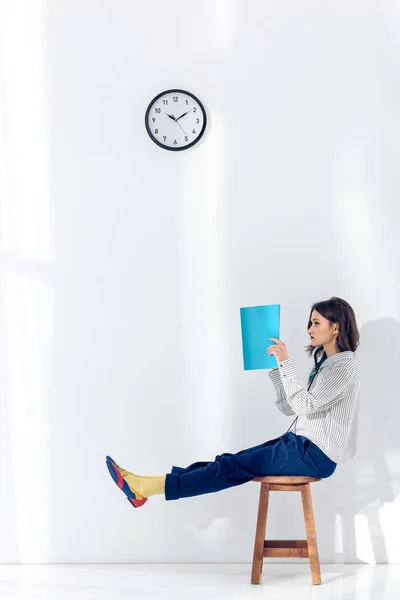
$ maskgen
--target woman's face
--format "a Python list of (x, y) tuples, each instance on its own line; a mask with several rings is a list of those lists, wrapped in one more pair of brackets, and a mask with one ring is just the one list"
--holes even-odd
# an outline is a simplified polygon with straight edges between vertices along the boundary
[(311, 346), (319, 346), (328, 344), (336, 338), (338, 334), (338, 330), (337, 325), (332, 323), (325, 318), (316, 311), (314, 310), (312, 314), (310, 319), (312, 323), (308, 330), (311, 340)]

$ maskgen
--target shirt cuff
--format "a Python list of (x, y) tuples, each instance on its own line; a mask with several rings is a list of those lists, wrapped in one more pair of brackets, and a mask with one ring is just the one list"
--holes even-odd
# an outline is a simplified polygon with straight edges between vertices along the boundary
[(275, 386), (282, 386), (281, 378), (280, 376), (280, 372), (278, 371), (271, 371), (268, 373), (270, 378)]
[(280, 378), (292, 377), (297, 377), (297, 373), (293, 363), (291, 359), (289, 357), (287, 360), (281, 361), (278, 362), (279, 372)]

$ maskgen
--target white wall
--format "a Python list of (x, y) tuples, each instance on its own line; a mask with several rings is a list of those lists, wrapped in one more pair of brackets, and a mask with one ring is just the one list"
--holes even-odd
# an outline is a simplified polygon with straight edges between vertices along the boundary
[[(363, 378), (360, 452), (356, 459), (338, 468), (333, 477), (312, 487), (321, 561), (397, 562), (400, 558), (396, 535), (399, 525), (399, 402), (392, 383), (398, 371), (400, 319), (397, 230), (399, 226), (400, 82), (400, 7), (376, 0), (310, 1), (153, 0), (149, 3), (124, 0), (5, 0), (1, 5), (1, 345), (1, 417), (0, 562), (194, 562), (251, 561), (259, 486), (251, 484), (209, 495), (169, 503), (156, 496), (140, 510), (132, 509), (110, 479), (103, 459), (108, 453), (134, 472), (153, 475), (167, 472), (173, 464), (184, 465), (256, 444), (284, 433), (291, 421), (274, 408), (274, 391), (266, 371), (244, 373), (242, 364), (239, 307), (274, 302), (282, 304), (282, 336), (303, 378), (312, 364), (304, 352), (310, 304), (336, 294), (348, 300), (356, 310), (363, 341), (357, 355)], [(143, 123), (146, 106), (157, 93), (176, 86), (195, 93), (205, 104), (209, 119), (207, 134), (192, 150), (175, 153), (162, 150), (149, 140)], [(279, 494), (271, 500), (269, 537), (304, 537), (300, 498)]]

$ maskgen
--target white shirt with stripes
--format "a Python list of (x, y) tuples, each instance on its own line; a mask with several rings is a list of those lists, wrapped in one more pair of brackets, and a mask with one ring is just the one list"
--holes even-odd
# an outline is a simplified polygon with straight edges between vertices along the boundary
[(359, 402), (360, 378), (358, 366), (354, 359), (354, 353), (350, 351), (344, 351), (326, 358), (320, 367), (309, 389), (300, 381), (291, 358), (278, 363), (278, 369), (269, 373), (277, 393), (276, 406), (286, 415), (298, 415), (294, 433), (305, 436), (318, 446), (334, 463), (340, 463), (350, 459), (356, 454), (358, 441)]

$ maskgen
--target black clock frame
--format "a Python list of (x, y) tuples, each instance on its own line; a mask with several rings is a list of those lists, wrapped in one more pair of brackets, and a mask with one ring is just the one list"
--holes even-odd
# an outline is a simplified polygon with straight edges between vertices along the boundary
[[(147, 132), (152, 141), (162, 148), (167, 150), (174, 151), (179, 151), (186, 150), (192, 147), (199, 142), (203, 135), (205, 131), (207, 122), (207, 115), (204, 107), (201, 101), (193, 94), (185, 90), (179, 89), (170, 89), (160, 93), (155, 97), (152, 100), (148, 106), (145, 116), (145, 124)], [(198, 137), (194, 141), (187, 145), (183, 147), (176, 148), (167, 146), (162, 143), (154, 137), (152, 133), (148, 124), (148, 120), (149, 114), (155, 102), (161, 97), (170, 93), (182, 93), (188, 95), (196, 101), (200, 107), (203, 114), (204, 121), (203, 124), (202, 129)]]

